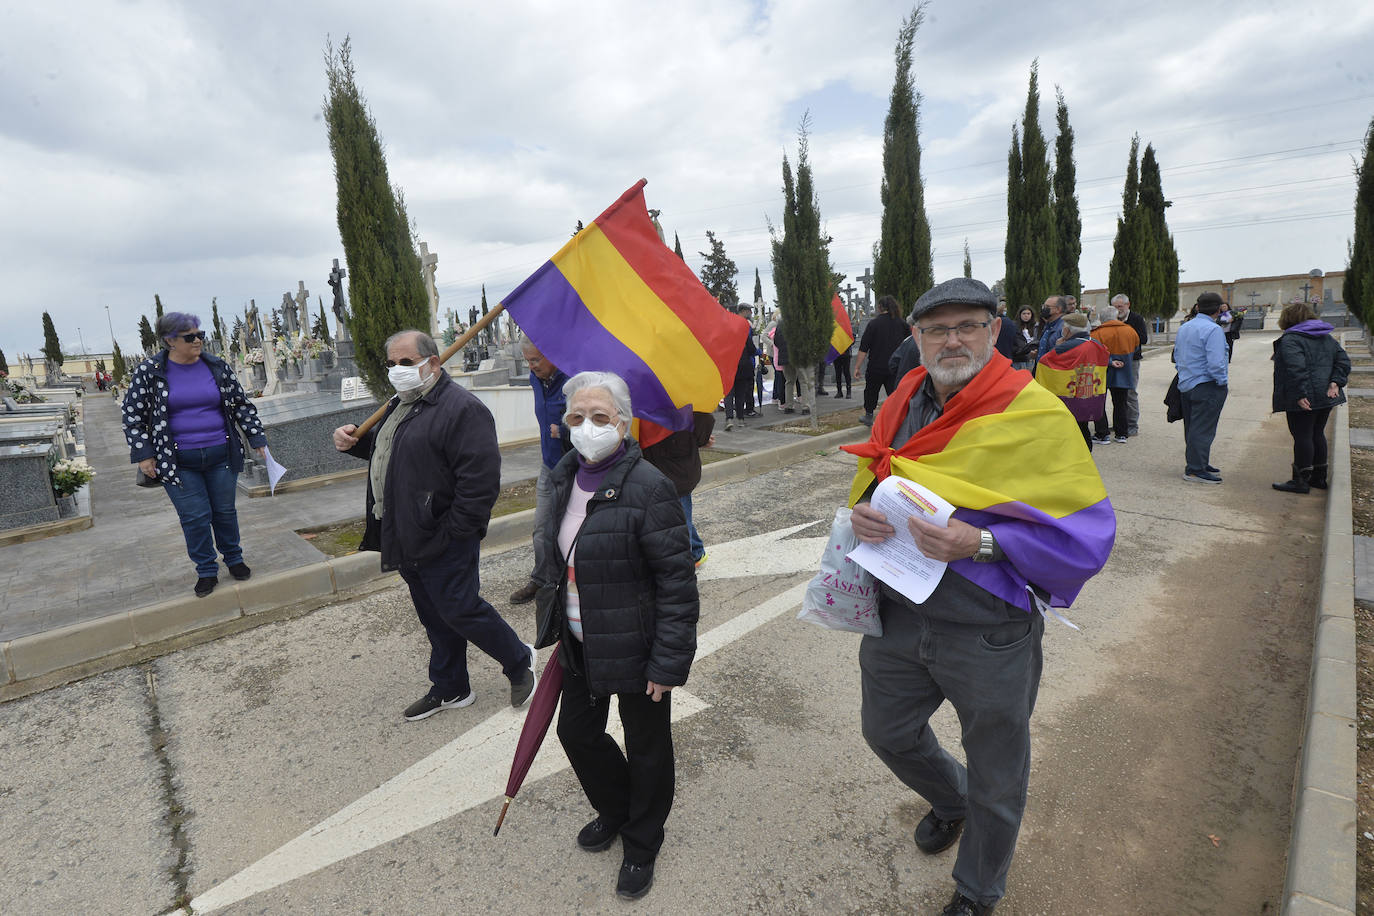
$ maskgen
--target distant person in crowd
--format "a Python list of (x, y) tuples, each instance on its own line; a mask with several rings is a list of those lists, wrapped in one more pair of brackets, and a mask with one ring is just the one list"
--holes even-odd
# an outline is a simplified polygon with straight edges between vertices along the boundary
[(770, 332), (771, 342), (774, 353), (773, 365), (774, 369), (773, 398), (780, 411), (787, 413), (794, 413), (794, 408), (788, 404), (789, 394), (787, 379), (785, 370), (787, 358), (786, 340), (781, 321), (777, 321)]
[(1012, 327), (1017, 341), (1012, 355), (1013, 369), (1032, 369), (1037, 358), (1039, 338), (1039, 325), (1036, 319), (1034, 310), (1028, 305), (1023, 305), (1018, 309)]
[[(675, 769), (671, 724), (671, 688), (685, 684), (695, 653), (699, 600), (685, 517), (676, 487), (646, 460), (629, 432), (632, 410), (628, 388), (620, 377), (604, 371), (575, 374), (565, 385), (568, 402), (566, 418), (576, 455), (565, 458), (553, 472), (558, 524), (546, 536), (545, 565), (536, 573), (541, 585), (537, 646), (559, 644), (563, 678), (557, 734), (596, 816), (577, 835), (578, 847), (600, 853), (621, 837), (623, 854), (616, 887), (616, 895), (634, 900), (649, 892), (674, 796)], [(611, 695), (616, 695), (626, 751), (606, 732)]]
[(369, 461), (365, 528), (360, 550), (380, 550), (382, 570), (397, 570), (406, 583), (431, 647), (429, 666), (430, 691), (403, 710), (404, 719), (417, 722), (444, 710), (470, 706), (475, 699), (466, 662), (469, 642), (496, 660), (509, 681), (511, 707), (521, 707), (533, 692), (535, 653), (480, 595), (479, 553), (500, 488), (500, 456), (492, 414), (475, 395), (454, 382), (440, 364), (437, 343), (424, 331), (404, 330), (386, 340), (388, 379), (397, 393), (387, 402), (385, 418), (360, 438), (353, 423), (336, 428), (332, 437), (337, 450)]
[[(1109, 354), (1107, 373), (1107, 388), (1112, 407), (1112, 428), (1116, 443), (1126, 443), (1128, 439), (1128, 394), (1134, 387), (1132, 354), (1138, 350), (1139, 337), (1131, 326), (1118, 318), (1118, 309), (1109, 303), (1099, 310), (1098, 317), (1100, 324), (1090, 335), (1105, 347)], [(1099, 434), (1106, 436), (1105, 421)]]
[[(738, 360), (732, 387), (725, 394), (726, 430), (733, 429), (738, 418), (742, 427), (744, 417), (758, 417), (757, 412), (753, 409), (752, 400), (755, 381), (755, 362), (758, 352), (751, 329)], [(747, 318), (750, 310), (748, 305), (737, 307), (737, 313)]]
[[(765, 398), (765, 373), (772, 360), (771, 352), (772, 348), (770, 340), (765, 336), (761, 327), (756, 331), (752, 330), (751, 324), (751, 334), (755, 334), (758, 351), (755, 373), (757, 410), (761, 415)], [(755, 308), (761, 310), (761, 303), (756, 303)]]
[[(1089, 423), (1105, 416), (1106, 390), (1084, 387), (1086, 377), (1096, 380), (1100, 371), (1105, 382), (1105, 371), (1109, 364), (1109, 354), (1105, 347), (1090, 336), (1088, 316), (1078, 311), (1066, 312), (1060, 320), (1060, 339), (1046, 356), (1070, 355), (1069, 363), (1074, 371), (1072, 379), (1063, 387), (1053, 382), (1054, 376), (1044, 371), (1049, 364), (1043, 356), (1035, 378), (1055, 392), (1073, 415), (1086, 444), (1091, 452), (1094, 442), (1101, 444), (1102, 440), (1095, 439), (1089, 429)], [(1099, 429), (1105, 433), (1105, 419)], [(1050, 360), (1057, 365), (1063, 361)]]
[(914, 318), (909, 321), (910, 335), (904, 339), (894, 352), (889, 361), (889, 372), (896, 384), (900, 384), (908, 373), (921, 365), (921, 358), (918, 335)]
[(1327, 489), (1328, 446), (1324, 430), (1332, 408), (1346, 400), (1344, 390), (1352, 367), (1348, 355), (1332, 335), (1333, 326), (1319, 319), (1311, 303), (1299, 302), (1286, 305), (1280, 314), (1279, 327), (1283, 332), (1274, 343), (1273, 411), (1284, 412), (1293, 442), (1292, 478), (1287, 481), (1273, 484), (1275, 490), (1306, 494), (1312, 488)]
[(204, 350), (205, 334), (196, 315), (169, 311), (157, 320), (155, 332), (164, 347), (135, 368), (123, 404), (123, 427), (132, 460), (146, 476), (160, 480), (179, 517), (189, 558), (196, 566), (195, 596), (209, 596), (218, 583), (217, 550), (234, 580), (249, 580), (252, 571), (244, 561), (235, 503), (237, 477), (245, 465), (240, 428), (260, 457), (268, 444), (262, 423), (232, 369), (222, 360)]
[(693, 560), (698, 567), (708, 558), (705, 546), (693, 523), (692, 493), (699, 483), (702, 475), (702, 465), (700, 450), (714, 444), (713, 430), (715, 419), (713, 413), (693, 412), (693, 428), (673, 432), (653, 444), (642, 447), (643, 457), (674, 484), (684, 511)]
[(1186, 481), (1220, 485), (1223, 481), (1219, 469), (1210, 464), (1210, 450), (1215, 437), (1220, 415), (1228, 393), (1228, 364), (1224, 335), (1216, 321), (1222, 302), (1219, 294), (1208, 292), (1200, 295), (1194, 307), (1195, 314), (1179, 328), (1175, 338), (1174, 357), (1177, 368), (1183, 415), (1186, 463), (1183, 477)]
[(1047, 298), (1042, 306), (1040, 317), (1042, 330), (1036, 356), (1037, 361), (1053, 349), (1062, 338), (1062, 320), (1068, 309), (1067, 301), (1068, 297), (1060, 296), (1052, 296)]
[(1139, 342), (1132, 356), (1130, 367), (1132, 375), (1132, 382), (1127, 394), (1127, 437), (1133, 437), (1138, 435), (1139, 408), (1138, 395), (1139, 375), (1143, 353), (1143, 348), (1148, 342), (1149, 336), (1147, 323), (1143, 316), (1131, 310), (1130, 298), (1121, 292), (1111, 298), (1111, 304), (1116, 307), (1118, 320), (1124, 322), (1136, 332)]
[(900, 316), (900, 307), (895, 297), (883, 294), (877, 301), (875, 315), (864, 328), (859, 345), (855, 373), (864, 375), (864, 416), (861, 421), (870, 427), (874, 420), (874, 412), (878, 403), (880, 390), (890, 395), (898, 382), (889, 371), (889, 362), (894, 351), (912, 332)]
[[(1067, 606), (1106, 561), (1114, 539), (1115, 520), (1099, 476), (1060, 403), (996, 352), (996, 298), (981, 281), (959, 278), (939, 284), (918, 299), (913, 311), (923, 367), (908, 374), (882, 406), (867, 442), (844, 448), (860, 458), (851, 491), (853, 531), (865, 543), (882, 543), (897, 534), (888, 517), (869, 502), (879, 481), (896, 474), (926, 485), (956, 506), (946, 528), (912, 518), (906, 525), (922, 554), (949, 565), (932, 594), (918, 604), (885, 583), (878, 585), (882, 637), (863, 636), (859, 649), (863, 735), (870, 748), (900, 781), (931, 805), (913, 833), (918, 850), (933, 856), (959, 843), (952, 871), (954, 891), (942, 914), (961, 916), (990, 913), (1004, 895), (1026, 801), (1031, 769), (1030, 721), (1041, 679), (1044, 605)], [(957, 715), (964, 761), (944, 749), (929, 719), (948, 700)], [(959, 438), (972, 429), (999, 431), (979, 450), (977, 433), (961, 447)], [(1050, 494), (1061, 509), (1049, 515), (1036, 503)], [(1013, 507), (1009, 512), (982, 511), (991, 505)]]
[[(568, 429), (561, 424), (566, 402), (562, 388), (568, 376), (551, 363), (528, 337), (521, 340), (522, 356), (530, 370), (529, 381), (533, 392), (536, 421), (540, 429), (541, 465), (535, 488), (534, 547), (535, 551), (534, 568), (538, 570), (542, 559), (538, 552), (543, 549), (544, 539), (538, 535), (553, 519), (552, 492), (550, 480), (550, 471), (571, 447), (567, 438)], [(537, 585), (532, 577), (514, 591), (509, 599), (512, 604), (522, 604), (533, 600), (537, 592)]]
[(1231, 320), (1225, 332), (1228, 350), (1228, 362), (1232, 357), (1235, 345), (1242, 330), (1247, 308), (1243, 308), (1231, 310)]
[(839, 398), (852, 399), (852, 385), (851, 358), (855, 347), (852, 341), (849, 346), (835, 358), (833, 362), (836, 391), (834, 397)]
[[(810, 415), (815, 409), (815, 391), (813, 381), (814, 367), (796, 364), (795, 350), (784, 368), (788, 384), (794, 386), (795, 402), (801, 406), (801, 414)], [(786, 327), (789, 313), (784, 311), (780, 318), (779, 332)], [(788, 335), (794, 339), (794, 335)]]
[(999, 316), (999, 329), (995, 344), (995, 349), (1009, 360), (1013, 359), (1017, 349), (1017, 334), (1012, 322), (1003, 316)]

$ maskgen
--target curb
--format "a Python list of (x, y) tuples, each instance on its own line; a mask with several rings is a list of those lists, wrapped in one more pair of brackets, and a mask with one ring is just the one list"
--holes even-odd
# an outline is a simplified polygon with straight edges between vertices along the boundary
[[(275, 620), (303, 614), (341, 598), (357, 596), (387, 586), (397, 575), (381, 571), (379, 554), (365, 551), (243, 581), (223, 583), (207, 598), (183, 597), (23, 637), (0, 644), (0, 703), (26, 695)], [(866, 438), (869, 429), (859, 426), (705, 465), (699, 489), (707, 489), (755, 476)], [(483, 545), (484, 552), (498, 552), (528, 543), (533, 531), (533, 508), (492, 519)]]
[(1356, 913), (1356, 646), (1354, 612), (1354, 561), (1348, 404), (1336, 407), (1333, 441), (1329, 450), (1331, 472), (1324, 537), (1324, 556), (1303, 740), (1294, 789), (1294, 803), (1282, 913), (1290, 915)]

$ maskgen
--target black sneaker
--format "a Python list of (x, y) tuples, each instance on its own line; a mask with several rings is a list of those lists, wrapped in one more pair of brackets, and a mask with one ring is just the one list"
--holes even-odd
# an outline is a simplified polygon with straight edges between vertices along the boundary
[(652, 888), (654, 872), (654, 863), (635, 863), (624, 859), (620, 868), (616, 889), (616, 895), (626, 899), (638, 899), (644, 896)]
[(240, 581), (251, 579), (252, 571), (245, 563), (241, 562), (229, 566), (228, 570), (234, 579)]
[(217, 576), (199, 577), (195, 585), (194, 590), (195, 596), (199, 598), (208, 596), (213, 592), (218, 582)]
[(992, 913), (995, 905), (984, 905), (968, 898), (956, 891), (951, 900), (941, 912), (941, 916), (985, 916)]
[(917, 826), (914, 836), (917, 846), (926, 854), (933, 855), (943, 851), (955, 843), (959, 837), (965, 818), (946, 820), (939, 819), (931, 810)]
[(538, 590), (538, 585), (531, 579), (519, 588), (512, 592), (509, 598), (510, 603), (515, 605), (527, 603), (536, 597)]
[(859, 420), (862, 424), (870, 427), (873, 425), (875, 417), (873, 413), (867, 413)]
[(586, 852), (602, 852), (614, 843), (620, 828), (611, 828), (598, 817), (583, 827), (577, 836), (577, 845)]
[(529, 666), (512, 682), (511, 691), (511, 704), (512, 708), (518, 708), (525, 704), (534, 691), (538, 680), (533, 670), (537, 658), (536, 651), (532, 645), (524, 644), (530, 654)]
[(461, 695), (448, 699), (442, 698), (432, 690), (423, 697), (407, 707), (404, 712), (404, 718), (408, 721), (418, 721), (429, 717), (441, 710), (468, 707), (475, 701), (475, 693), (470, 690), (465, 695)]
[(747, 410), (742, 416), (746, 418), (756, 418), (760, 416), (758, 412), (754, 410)]

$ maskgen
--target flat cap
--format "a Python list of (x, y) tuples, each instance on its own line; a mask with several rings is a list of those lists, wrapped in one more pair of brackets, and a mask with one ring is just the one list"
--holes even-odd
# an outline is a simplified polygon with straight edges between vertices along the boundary
[(912, 322), (938, 307), (949, 305), (960, 305), (985, 308), (991, 313), (996, 313), (997, 298), (986, 285), (975, 279), (958, 277), (938, 284), (918, 298), (907, 321)]

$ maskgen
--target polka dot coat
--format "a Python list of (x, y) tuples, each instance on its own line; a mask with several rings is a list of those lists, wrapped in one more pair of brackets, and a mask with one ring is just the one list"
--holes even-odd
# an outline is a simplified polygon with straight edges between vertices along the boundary
[[(139, 364), (132, 374), (123, 403), (123, 428), (130, 450), (131, 462), (136, 464), (148, 458), (154, 458), (159, 478), (179, 486), (180, 480), (176, 472), (175, 449), (171, 438), (168, 411), (167, 351), (163, 350)], [(211, 370), (219, 390), (227, 428), (233, 431), (236, 424), (246, 434), (252, 448), (266, 446), (265, 431), (254, 407), (229, 366), (223, 361), (209, 354), (202, 354), (201, 358)], [(242, 472), (244, 460), (241, 437), (230, 433), (230, 468), (236, 473)]]

